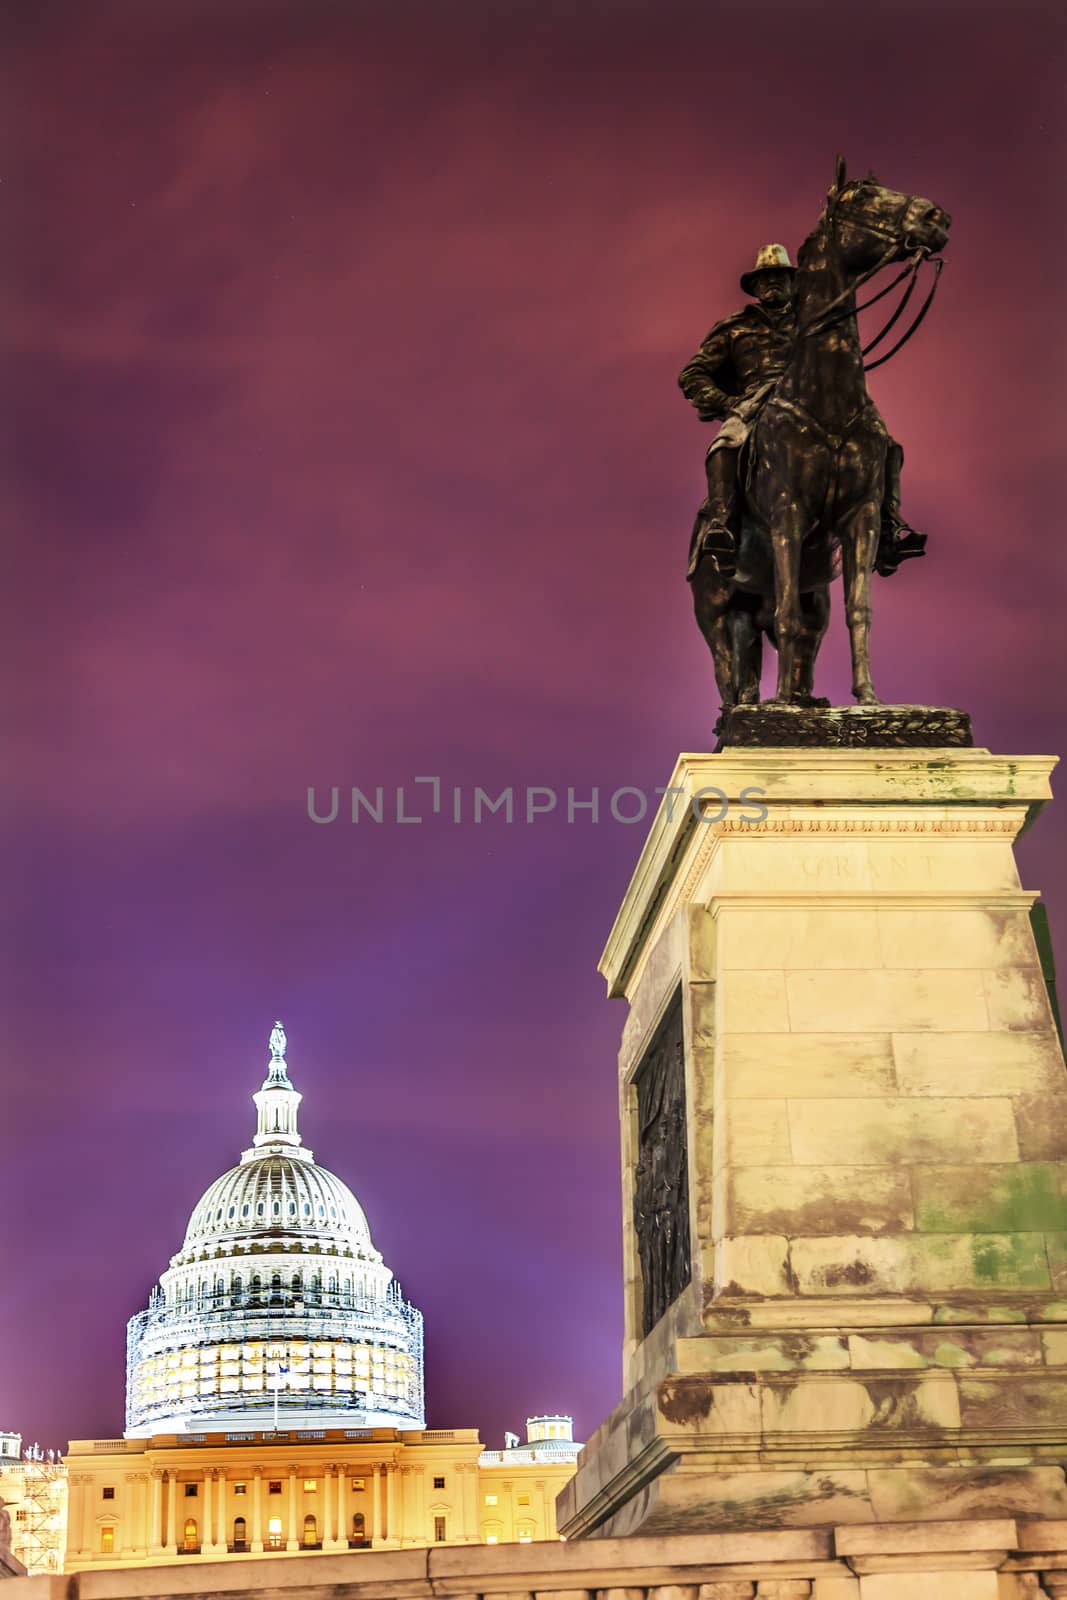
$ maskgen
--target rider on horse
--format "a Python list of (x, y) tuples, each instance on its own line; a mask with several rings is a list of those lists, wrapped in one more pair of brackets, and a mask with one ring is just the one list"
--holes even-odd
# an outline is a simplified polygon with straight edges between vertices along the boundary
[[(691, 539), (687, 576), (691, 581), (703, 556), (708, 555), (724, 578), (736, 570), (743, 510), (738, 465), (742, 449), (763, 406), (789, 361), (797, 332), (793, 301), (794, 269), (782, 244), (770, 244), (759, 250), (754, 268), (740, 277), (740, 288), (756, 302), (716, 324), (679, 375), (679, 384), (702, 420), (723, 422), (706, 455), (708, 494), (698, 511)], [(882, 575), (891, 575), (903, 559), (923, 554), (925, 536), (912, 530), (900, 517), (900, 476), (904, 453), (896, 441), (889, 439), (881, 534), (874, 568)]]

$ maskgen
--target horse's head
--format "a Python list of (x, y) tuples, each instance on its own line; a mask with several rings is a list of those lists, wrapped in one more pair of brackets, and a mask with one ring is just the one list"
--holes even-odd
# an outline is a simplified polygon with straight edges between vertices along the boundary
[(862, 179), (848, 179), (843, 156), (837, 159), (834, 181), (828, 193), (824, 219), (849, 268), (861, 272), (877, 264), (902, 260), (917, 253), (938, 254), (946, 245), (951, 217), (932, 201), (885, 188), (872, 175)]

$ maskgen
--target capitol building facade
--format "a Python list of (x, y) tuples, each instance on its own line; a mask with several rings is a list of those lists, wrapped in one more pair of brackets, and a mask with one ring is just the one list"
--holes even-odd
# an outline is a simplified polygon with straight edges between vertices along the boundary
[(282, 1551), (325, 1551), (556, 1538), (555, 1497), (573, 1474), (579, 1449), (566, 1415), (529, 1417), (526, 1442), (509, 1433), (503, 1450), (485, 1450), (476, 1429), (426, 1429), (422, 1314), (406, 1301), (372, 1239), (363, 1209), (347, 1184), (316, 1162), (297, 1131), (301, 1096), (289, 1078), (285, 1030), (275, 1023), (265, 1079), (254, 1096), (257, 1130), (239, 1162), (210, 1185), (194, 1208), (183, 1240), (144, 1308), (128, 1322), (126, 1424), (123, 1438), (72, 1441), (68, 1452), (69, 1512), (65, 1571)]

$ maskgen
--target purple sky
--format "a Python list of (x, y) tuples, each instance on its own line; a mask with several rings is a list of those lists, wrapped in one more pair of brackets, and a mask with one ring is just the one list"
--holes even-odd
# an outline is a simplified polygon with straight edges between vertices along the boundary
[[(3, 642), (17, 690), (10, 705), (3, 1171), (4, 1229), (0, 1421), (48, 1444), (122, 1431), (125, 1319), (144, 1304), (202, 1190), (247, 1146), (271, 1021), (285, 1019), (306, 1141), (361, 1197), (379, 1247), (426, 1318), (431, 1423), (480, 1427), (490, 1443), (537, 1409), (571, 1410), (584, 1437), (619, 1397), (620, 1289), (615, 1054), (623, 1009), (605, 1001), (595, 964), (645, 831), (604, 821), (315, 827), (306, 817), (306, 787), (396, 785), (424, 773), (472, 787), (662, 785), (678, 751), (708, 747), (716, 697), (682, 576), (707, 435), (676, 389), (674, 376), (712, 322), (740, 305), (736, 276), (771, 238), (795, 249), (816, 218), (838, 148), (855, 168), (942, 203), (955, 217), (939, 299), (919, 337), (870, 386), (907, 453), (905, 511), (931, 535), (930, 556), (876, 589), (875, 676), (884, 698), (965, 706), (981, 743), (1011, 754), (1063, 748), (1062, 318), (1062, 30), (1059, 5), (829, 1), (728, 7), (675, 0), (442, 0), (62, 6), (40, 0), (7, 17), (3, 188), (8, 204), (8, 577)], [(1019, 850), (1026, 886), (1042, 888), (1066, 950), (1064, 856), (1049, 816)], [(840, 701), (848, 692), (838, 597), (820, 683)]]

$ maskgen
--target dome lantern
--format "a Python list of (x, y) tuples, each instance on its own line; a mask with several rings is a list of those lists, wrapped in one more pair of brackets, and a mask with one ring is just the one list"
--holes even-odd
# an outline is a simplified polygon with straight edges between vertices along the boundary
[[(260, 1089), (253, 1097), (258, 1112), (258, 1127), (253, 1139), (253, 1148), (242, 1155), (242, 1162), (254, 1160), (266, 1153), (295, 1153), (302, 1143), (297, 1128), (297, 1115), (302, 1098), (289, 1081), (286, 1057), (287, 1040), (281, 1021), (276, 1021), (269, 1038), (270, 1058), (267, 1075)], [(300, 1150), (300, 1159), (311, 1160), (311, 1151)]]

